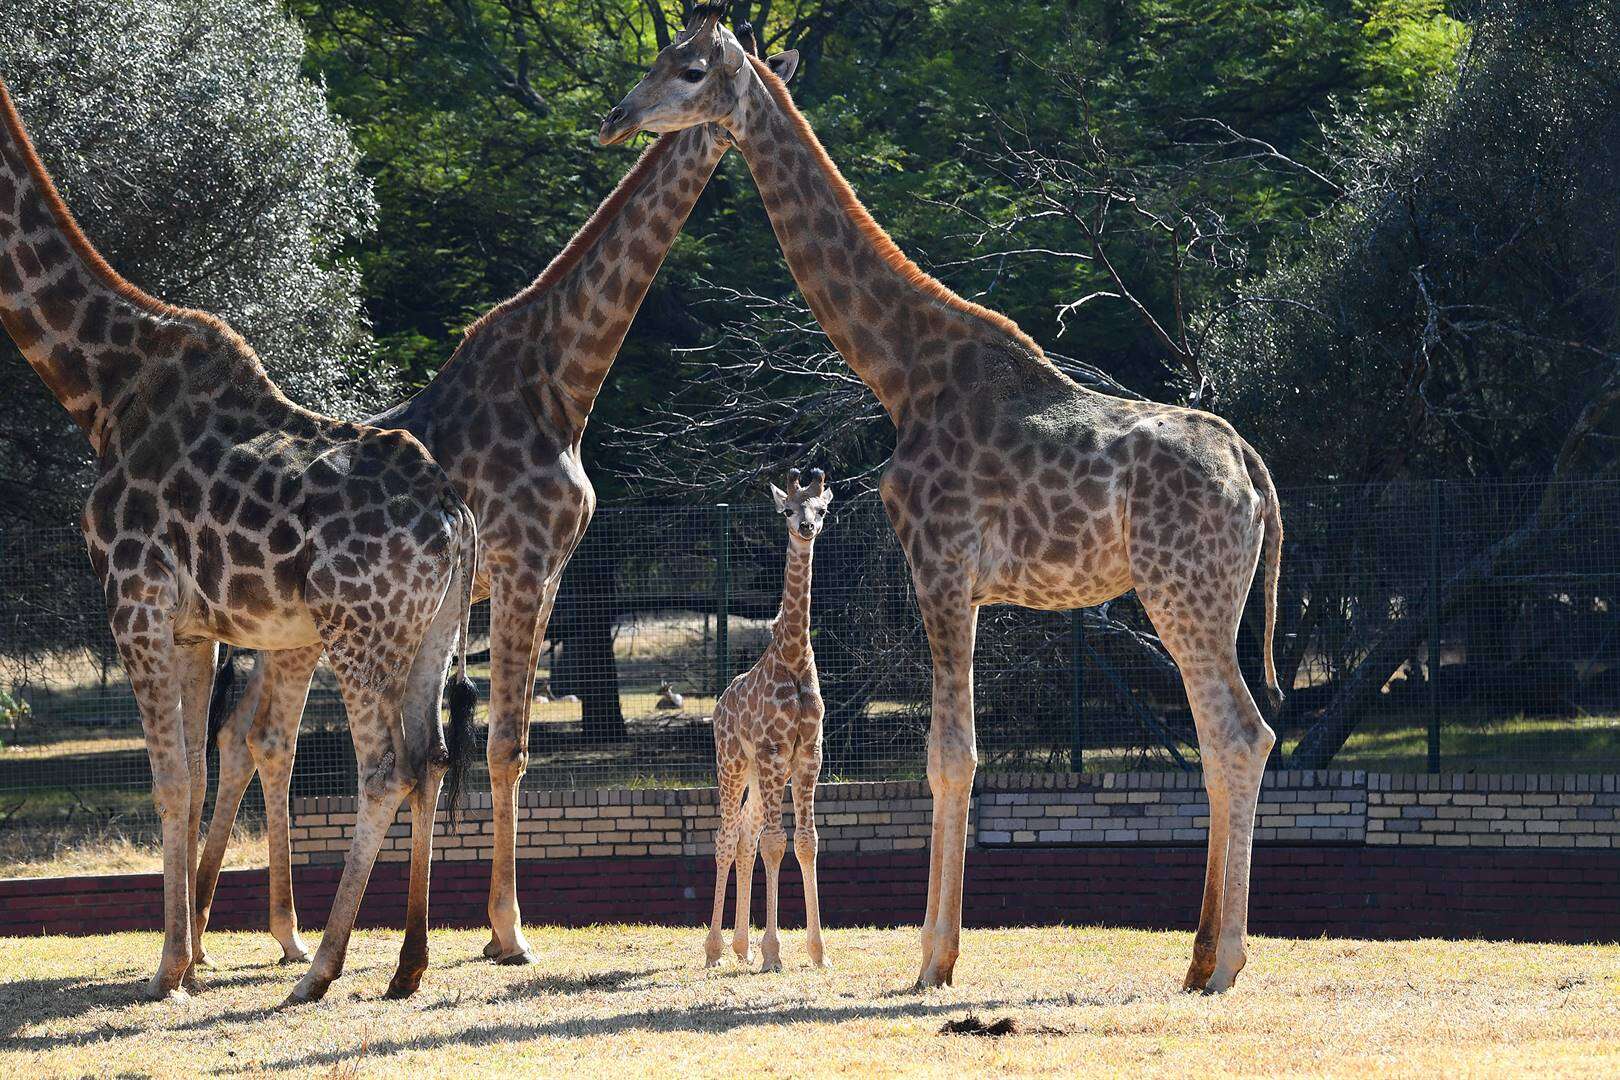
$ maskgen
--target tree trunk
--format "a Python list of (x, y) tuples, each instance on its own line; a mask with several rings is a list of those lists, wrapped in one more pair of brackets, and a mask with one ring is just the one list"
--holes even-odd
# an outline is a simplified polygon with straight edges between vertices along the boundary
[(614, 643), (614, 629), (618, 614), (617, 599), (618, 537), (611, 518), (605, 516), (597, 522), (574, 557), (558, 607), (561, 618), (553, 636), (561, 646), (553, 688), (560, 693), (577, 693), (582, 703), (582, 734), (587, 743), (622, 742), (628, 737), (622, 712)]
[[(1412, 654), (1432, 627), (1426, 616), (1408, 616), (1385, 628), (1316, 725), (1306, 732), (1290, 756), (1287, 767), (1301, 769), (1327, 769), (1390, 678)], [(1529, 522), (1468, 561), (1440, 587), (1439, 610), (1443, 618), (1520, 555), (1547, 540), (1549, 530), (1540, 525), (1544, 515), (1539, 513)], [(1410, 606), (1413, 612), (1427, 612), (1429, 607), (1426, 595)]]

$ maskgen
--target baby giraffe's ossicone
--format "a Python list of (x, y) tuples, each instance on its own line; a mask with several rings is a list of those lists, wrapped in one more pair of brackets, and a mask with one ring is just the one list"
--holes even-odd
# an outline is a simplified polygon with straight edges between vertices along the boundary
[(757, 664), (731, 682), (717, 702), (713, 721), (719, 791), (720, 823), (715, 842), (716, 882), (712, 919), (705, 950), (709, 967), (719, 964), (722, 953), (722, 924), (728, 875), (735, 862), (737, 886), (733, 948), (740, 961), (748, 962), (753, 867), (756, 848), (763, 853), (766, 876), (766, 923), (761, 945), (762, 972), (781, 969), (778, 935), (779, 870), (787, 846), (782, 814), (783, 794), (791, 779), (795, 817), (794, 850), (803, 878), (806, 912), (806, 950), (813, 965), (824, 966), (815, 864), (818, 847), (813, 798), (821, 767), (823, 706), (809, 631), (812, 554), (833, 494), (820, 470), (812, 470), (802, 485), (798, 469), (789, 471), (786, 490), (770, 486), (776, 509), (785, 519), (788, 538), (782, 605), (772, 625), (772, 640)]

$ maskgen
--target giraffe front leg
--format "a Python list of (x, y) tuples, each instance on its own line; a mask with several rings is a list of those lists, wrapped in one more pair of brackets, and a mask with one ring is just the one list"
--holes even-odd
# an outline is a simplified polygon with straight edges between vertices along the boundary
[(516, 881), (516, 817), (517, 789), (528, 762), (528, 744), (535, 672), (540, 647), (559, 583), (555, 575), (545, 583), (541, 596), (518, 580), (518, 570), (496, 565), (492, 570), (491, 617), (491, 672), (487, 760), (491, 781), (493, 842), (488, 913), (492, 937), (483, 950), (485, 956), (501, 964), (529, 964), (535, 957), (523, 934)]
[(916, 574), (918, 598), (929, 639), (934, 670), (931, 724), (928, 743), (928, 775), (934, 802), (930, 870), (930, 892), (923, 935), (924, 955), (915, 988), (924, 989), (951, 984), (959, 952), (967, 824), (977, 758), (973, 710), (973, 661), (977, 611), (961, 588), (961, 574), (946, 572), (937, 576), (950, 586), (936, 592), (928, 588), (932, 575)]
[[(194, 905), (197, 894), (202, 813), (207, 790), (207, 719), (215, 673), (217, 646), (214, 641), (177, 645), (176, 650), (183, 727), (185, 732), (188, 787), (187, 825), (187, 843), (188, 901)], [(191, 962), (181, 984), (193, 992), (197, 989), (196, 976), (197, 960), (203, 956), (201, 941), (202, 923), (195, 916), (191, 920)]]
[(785, 756), (779, 751), (761, 758), (759, 784), (761, 820), (760, 849), (766, 877), (766, 912), (765, 929), (761, 941), (761, 972), (781, 971), (779, 935), (779, 874), (786, 848), (786, 839), (783, 826), (782, 805), (788, 772)]
[(307, 963), (310, 953), (299, 932), (291, 868), (290, 819), (291, 778), (295, 761), (300, 723), (313, 673), (323, 648), (318, 646), (267, 654), (259, 661), (266, 671), (264, 699), (247, 736), (260, 778), (266, 810), (266, 837), (269, 873), (269, 925), (271, 934), (282, 949), (281, 964)]
[(757, 777), (750, 781), (747, 799), (743, 809), (743, 823), (738, 839), (735, 863), (736, 895), (732, 949), (738, 960), (745, 964), (749, 961), (752, 906), (752, 889), (756, 851), (763, 824), (760, 806)]
[(724, 907), (729, 875), (738, 853), (738, 844), (743, 828), (741, 799), (746, 780), (744, 767), (739, 763), (722, 763), (718, 769), (719, 777), (718, 805), (720, 820), (715, 839), (716, 880), (710, 927), (705, 943), (706, 967), (718, 967), (723, 953), (723, 925)]
[(794, 776), (792, 789), (795, 817), (794, 850), (803, 881), (806, 912), (806, 951), (811, 963), (818, 968), (828, 966), (824, 958), (816, 866), (818, 839), (814, 807), (815, 788), (819, 778), (821, 763), (821, 753), (819, 745), (812, 755), (801, 762)]
[(182, 985), (193, 961), (192, 908), (194, 896), (189, 851), (194, 841), (189, 839), (191, 784), (180, 689), (179, 664), (169, 614), (175, 606), (173, 593), (166, 583), (136, 586), (108, 581), (109, 613), (114, 638), (139, 707), (153, 782), (153, 800), (161, 824), (164, 876), (164, 941), (157, 971), (145, 986), (146, 997), (156, 999), (187, 997)]

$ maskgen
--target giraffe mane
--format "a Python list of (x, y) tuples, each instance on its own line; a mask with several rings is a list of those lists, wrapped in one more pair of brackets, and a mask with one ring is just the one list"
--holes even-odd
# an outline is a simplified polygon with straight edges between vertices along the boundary
[(906, 283), (916, 288), (926, 296), (962, 313), (978, 319), (1011, 337), (1043, 363), (1050, 364), (1040, 346), (1008, 316), (965, 299), (922, 269), (905, 254), (864, 206), (825, 150), (809, 123), (797, 107), (785, 85), (761, 58), (748, 54), (748, 59), (770, 93), (810, 150), (814, 159), (827, 177), (841, 207), (889, 267), (898, 272)]
[(172, 305), (149, 294), (125, 278), (112, 267), (86, 236), (63, 199), (53, 179), (40, 158), (4, 81), (0, 79), (0, 116), (60, 231), (91, 273), (119, 297), (154, 316), (199, 323), (219, 333), (257, 362), (256, 354), (234, 329), (220, 317), (207, 312)]
[(659, 136), (642, 154), (635, 164), (621, 179), (614, 189), (533, 282), (512, 296), (494, 306), (469, 325), (464, 332), (464, 342), (495, 320), (542, 295), (557, 284), (583, 257), (616, 219), (626, 202), (643, 186), (655, 167), (670, 151), (674, 136)]

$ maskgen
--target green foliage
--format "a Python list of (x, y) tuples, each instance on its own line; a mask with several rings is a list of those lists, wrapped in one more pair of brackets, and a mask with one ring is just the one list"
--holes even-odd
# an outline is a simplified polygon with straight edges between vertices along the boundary
[(1620, 346), (1620, 293), (1616, 257), (1620, 218), (1620, 21), (1612, 5), (1591, 0), (1579, 4), (1527, 3), (1494, 9), (1480, 20), (1455, 77), (1435, 84), (1411, 118), (1348, 111), (1328, 131), (1347, 194), (1277, 266), (1240, 291), (1269, 299), (1225, 320), (1212, 340), (1211, 366), (1228, 392), (1232, 419), (1260, 435), (1288, 479), (1340, 478), (1360, 482), (1404, 474), (1502, 476), (1543, 473), (1550, 468), (1575, 418), (1615, 366)]
[[(375, 210), (369, 184), (356, 172), (356, 154), (344, 130), (329, 114), (320, 86), (301, 77), (302, 34), (269, 0), (10, 0), (0, 10), (0, 67), (43, 158), (90, 238), (124, 276), (163, 299), (220, 313), (241, 331), (292, 397), (329, 413), (355, 414), (389, 389), (386, 373), (375, 368), (358, 297), (358, 271), (337, 257), (339, 246), (369, 230)], [(54, 523), (74, 519), (89, 452), (82, 437), (7, 341), (0, 346), (0, 475), (15, 497), (4, 499), (5, 513)]]

